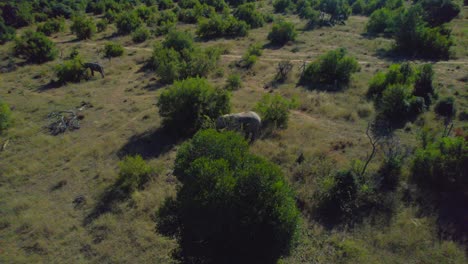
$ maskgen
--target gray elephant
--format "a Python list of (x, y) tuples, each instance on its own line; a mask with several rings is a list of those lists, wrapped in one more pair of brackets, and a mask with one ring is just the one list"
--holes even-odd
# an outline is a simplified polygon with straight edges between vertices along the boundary
[(261, 126), (261, 119), (259, 115), (252, 111), (244, 112), (232, 114), (228, 114), (218, 117), (216, 121), (216, 130), (223, 129), (238, 131), (243, 131), (247, 140), (250, 136), (250, 141), (253, 142), (257, 137), (259, 133)]

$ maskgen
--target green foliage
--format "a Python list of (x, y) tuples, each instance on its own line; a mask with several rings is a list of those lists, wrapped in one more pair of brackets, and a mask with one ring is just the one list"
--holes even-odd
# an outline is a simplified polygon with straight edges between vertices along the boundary
[[(410, 108), (412, 101), (416, 99), (412, 94), (411, 88), (409, 86), (401, 85), (390, 85), (383, 92), (380, 104), (378, 108), (385, 117), (388, 120), (392, 122), (398, 122), (402, 120), (406, 120), (409, 116), (410, 112)], [(418, 112), (414, 114), (419, 114)]]
[(268, 40), (270, 40), (272, 44), (279, 45), (283, 45), (290, 41), (294, 41), (295, 40), (297, 36), (297, 32), (296, 31), (293, 23), (284, 21), (280, 21), (278, 22), (273, 24), (272, 30), (271, 31), (268, 35)]
[(65, 61), (61, 64), (56, 66), (55, 70), (58, 78), (58, 82), (62, 84), (64, 84), (70, 82), (79, 82), (84, 79), (88, 77), (81, 58), (78, 56), (76, 56), (71, 59), (66, 61)]
[(140, 155), (135, 156), (126, 156), (119, 164), (120, 172), (119, 170), (118, 184), (119, 188), (126, 193), (130, 193), (142, 187), (150, 178), (154, 171), (143, 159)]
[(365, 10), (365, 2), (362, 0), (357, 0), (352, 4), (351, 8), (352, 10), (352, 14), (356, 15), (363, 14)]
[(104, 57), (109, 58), (122, 56), (124, 52), (124, 49), (122, 45), (118, 43), (114, 42), (108, 42), (105, 44), (104, 51)]
[(421, 6), (425, 13), (424, 17), (427, 22), (432, 26), (439, 26), (445, 23), (450, 22), (453, 18), (457, 17), (460, 12), (460, 6), (456, 1), (452, 0), (417, 0), (417, 4)]
[(108, 21), (106, 19), (102, 19), (100, 20), (96, 23), (97, 31), (98, 32), (102, 32), (106, 30), (108, 25)]
[(96, 26), (93, 21), (93, 19), (84, 15), (82, 16), (76, 16), (72, 19), (73, 23), (70, 28), (72, 32), (76, 35), (78, 39), (89, 39), (95, 34), (96, 30)]
[(5, 102), (1, 101), (0, 102), (0, 135), (5, 132), (7, 128), (11, 125), (12, 118), (11, 115), (11, 111), (9, 107)]
[(287, 11), (292, 8), (294, 4), (292, 0), (275, 0), (273, 3), (273, 5), (275, 13), (282, 13)]
[(398, 13), (403, 10), (398, 10), (394, 11), (386, 8), (382, 8), (377, 10), (372, 13), (366, 26), (366, 31), (370, 34), (378, 34), (382, 33), (387, 34), (393, 34), (397, 30), (396, 27)]
[(180, 52), (184, 50), (184, 49), (190, 52), (194, 50), (194, 44), (193, 37), (189, 32), (177, 31), (171, 31), (166, 37), (163, 43), (164, 48), (170, 49), (174, 49), (175, 51)]
[(4, 21), (7, 26), (11, 26), (17, 28), (26, 26), (31, 24), (34, 22), (34, 18), (32, 10), (32, 4), (28, 1), (7, 1), (0, 5), (1, 11), (2, 16)]
[(258, 58), (258, 56), (261, 56), (262, 54), (262, 46), (259, 44), (253, 44), (249, 46), (249, 47), (246, 54), (244, 54), (243, 58), (242, 56), (241, 65), (239, 66), (250, 69), (257, 62)]
[(274, 128), (280, 128), (282, 129), (287, 128), (289, 117), (289, 110), (297, 107), (297, 103), (293, 100), (289, 100), (284, 98), (278, 94), (272, 95), (267, 93), (257, 104), (255, 108), (259, 113), (262, 119), (262, 122), (265, 126)]
[(262, 27), (264, 23), (264, 18), (262, 14), (255, 9), (255, 3), (247, 3), (239, 6), (238, 7), (233, 13), (234, 17), (235, 17), (239, 20), (244, 21), (252, 28), (255, 28)]
[(205, 39), (209, 39), (223, 37), (242, 37), (247, 35), (249, 29), (249, 25), (246, 22), (238, 20), (234, 17), (229, 15), (219, 16), (221, 15), (213, 15), (208, 19), (199, 19), (198, 25), (196, 33), (198, 37)]
[(384, 90), (389, 86), (395, 84), (407, 85), (411, 85), (414, 81), (414, 70), (409, 63), (405, 63), (401, 64), (392, 64), (389, 68), (387, 73), (379, 72), (371, 79), (368, 90), (367, 95), (370, 98), (372, 98), (378, 102), (380, 99)]
[(421, 66), (421, 67), (418, 71), (415, 79), (414, 88), (414, 95), (417, 96), (424, 98), (426, 106), (427, 105), (428, 106), (431, 104), (433, 95), (435, 94), (435, 88), (433, 84), (434, 74), (433, 67), (432, 69), (432, 64), (425, 64)]
[(434, 110), (437, 114), (446, 118), (450, 120), (451, 119), (456, 115), (455, 100), (453, 97), (446, 97), (441, 99), (440, 99), (435, 106)]
[(15, 29), (12, 27), (6, 25), (1, 17), (0, 18), (0, 44), (4, 44), (6, 42), (14, 39), (16, 35)]
[(175, 174), (183, 184), (169, 210), (159, 210), (159, 223), (176, 228), (171, 233), (176, 235), (179, 242), (181, 259), (185, 262), (198, 263), (275, 263), (280, 256), (286, 255), (291, 251), (297, 232), (299, 213), (295, 205), (294, 194), (286, 182), (280, 168), (265, 160), (248, 153), (248, 144), (241, 136), (233, 132), (220, 133), (213, 130), (205, 130), (197, 133), (191, 140), (180, 147), (175, 162)]
[[(330, 51), (323, 55), (317, 60), (309, 64), (306, 68), (299, 82), (312, 88), (323, 88), (327, 90), (338, 90), (349, 84), (351, 76), (351, 74), (360, 70), (357, 60), (354, 58), (346, 55), (346, 50), (342, 48), (340, 49)], [(314, 86), (320, 86), (318, 87), (312, 87)]]
[(242, 86), (242, 82), (241, 78), (239, 74), (232, 74), (228, 76), (227, 80), (226, 89), (231, 91), (240, 89)]
[(320, 0), (319, 10), (330, 15), (329, 22), (329, 23), (333, 25), (337, 22), (348, 20), (347, 19), (351, 13), (351, 9), (348, 4), (347, 0)]
[(116, 20), (116, 24), (118, 31), (119, 34), (124, 35), (130, 34), (132, 32), (136, 29), (141, 26), (141, 21), (137, 14), (133, 12), (124, 12), (118, 16)]
[(146, 27), (142, 26), (133, 32), (132, 37), (133, 42), (137, 43), (141, 43), (145, 41), (150, 38), (151, 34), (149, 30)]
[(43, 33), (47, 36), (50, 36), (51, 34), (60, 32), (64, 30), (65, 26), (65, 20), (62, 18), (58, 18), (60, 19), (51, 19), (42, 24), (38, 25), (37, 30), (38, 32), (42, 32)]
[(42, 63), (53, 60), (56, 58), (58, 52), (54, 43), (46, 37), (43, 33), (28, 30), (20, 37), (15, 40), (14, 52), (15, 56), (23, 58), (30, 62), (35, 63)]
[(206, 79), (200, 78), (189, 78), (182, 81), (175, 82), (173, 86), (162, 93), (158, 99), (157, 105), (159, 109), (159, 113), (163, 120), (163, 124), (168, 127), (186, 135), (190, 135), (198, 130), (206, 118), (214, 119), (221, 115), (229, 112), (230, 108), (230, 97), (228, 93), (220, 89), (216, 89), (211, 86)]
[(443, 137), (423, 148), (417, 150), (415, 156), (412, 168), (412, 181), (418, 184), (421, 189), (430, 190), (436, 195), (447, 192), (459, 193), (465, 191), (468, 187), (467, 170), (468, 172), (468, 145), (462, 137), (453, 138), (447, 137)]

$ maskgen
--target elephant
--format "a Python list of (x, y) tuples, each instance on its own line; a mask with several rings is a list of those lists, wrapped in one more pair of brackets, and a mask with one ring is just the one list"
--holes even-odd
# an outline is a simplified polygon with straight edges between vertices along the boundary
[(259, 115), (252, 111), (244, 112), (224, 115), (217, 118), (216, 123), (216, 130), (224, 129), (238, 131), (243, 131), (247, 140), (250, 136), (250, 142), (253, 142), (257, 137), (259, 133), (261, 126), (261, 119)]
[(100, 73), (103, 79), (104, 77), (104, 70), (103, 66), (98, 63), (94, 62), (92, 63), (86, 63), (82, 64), (85, 69), (88, 69), (88, 67), (91, 71), (92, 76), (94, 76), (94, 71), (96, 71)]

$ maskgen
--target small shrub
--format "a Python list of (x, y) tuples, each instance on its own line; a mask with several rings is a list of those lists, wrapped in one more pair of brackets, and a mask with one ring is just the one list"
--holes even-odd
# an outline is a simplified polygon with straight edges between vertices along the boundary
[(119, 164), (120, 171), (119, 172), (118, 185), (123, 192), (130, 193), (142, 187), (150, 178), (154, 171), (143, 159), (140, 155), (132, 157), (133, 156), (126, 156)]
[(398, 122), (407, 119), (409, 114), (410, 107), (411, 101), (413, 98), (410, 87), (403, 85), (392, 85), (384, 90), (380, 104), (379, 109), (389, 121), (394, 122)]
[(11, 111), (9, 107), (5, 102), (1, 101), (0, 102), (0, 135), (5, 132), (7, 128), (11, 125), (12, 118), (11, 117)]
[(293, 100), (289, 100), (284, 98), (279, 94), (273, 95), (267, 94), (258, 102), (255, 108), (259, 113), (262, 119), (262, 123), (267, 127), (272, 127), (273, 129), (280, 128), (282, 129), (287, 128), (289, 117), (289, 110), (297, 107), (297, 103)]
[(342, 48), (340, 49), (330, 51), (323, 55), (317, 60), (309, 64), (306, 68), (299, 82), (310, 87), (316, 85), (327, 90), (337, 90), (349, 84), (351, 76), (351, 74), (360, 70), (357, 60), (354, 58), (346, 55), (346, 50)]
[(145, 27), (140, 27), (132, 34), (132, 38), (133, 42), (137, 43), (141, 43), (147, 40), (151, 35), (150, 31)]
[(97, 31), (98, 32), (103, 32), (107, 29), (108, 23), (106, 19), (102, 19), (100, 20), (96, 23)]
[(242, 82), (241, 78), (239, 74), (232, 74), (228, 76), (227, 80), (226, 89), (231, 90), (229, 91), (236, 90), (237, 90), (241, 88), (242, 86)]
[(294, 41), (297, 37), (297, 33), (294, 26), (291, 22), (281, 21), (274, 24), (271, 31), (268, 36), (268, 40), (270, 40), (272, 44), (279, 45), (283, 45), (290, 41)]
[(119, 35), (125, 35), (129, 34), (139, 27), (140, 27), (142, 22), (141, 21), (137, 14), (133, 12), (124, 12), (118, 16), (116, 20), (116, 24), (118, 31)]
[(30, 31), (25, 31), (25, 33), (19, 38), (15, 40), (15, 44), (14, 49), (15, 56), (23, 58), (30, 62), (37, 63), (42, 63), (53, 60), (56, 58), (58, 52), (54, 43), (46, 37), (43, 33)]
[(169, 128), (173, 129), (186, 135), (190, 135), (198, 130), (206, 118), (214, 119), (221, 115), (229, 112), (230, 106), (230, 97), (228, 93), (220, 89), (216, 89), (211, 86), (206, 79), (200, 78), (189, 78), (182, 81), (175, 82), (173, 86), (162, 93), (158, 99), (157, 105), (159, 109), (159, 113), (163, 120), (163, 124)]
[(44, 33), (46, 36), (50, 36), (51, 34), (60, 32), (64, 30), (65, 26), (65, 22), (63, 18), (59, 19), (53, 19), (49, 20), (42, 24), (41, 24), (37, 27), (37, 31), (40, 32)]
[(124, 49), (122, 45), (118, 43), (114, 42), (109, 42), (105, 44), (104, 51), (104, 57), (109, 58), (122, 56), (124, 52)]
[(68, 61), (64, 61), (61, 65), (57, 65), (55, 70), (58, 78), (58, 82), (62, 84), (64, 84), (68, 82), (79, 82), (84, 79), (88, 77), (82, 61), (80, 57), (76, 56)]
[(437, 114), (444, 117), (448, 119), (452, 119), (455, 115), (456, 114), (455, 101), (453, 97), (444, 97), (446, 98), (442, 98), (440, 101), (439, 100), (435, 106), (435, 109), (434, 109)]
[(84, 16), (77, 16), (72, 19), (73, 23), (70, 28), (72, 32), (76, 35), (78, 39), (89, 39), (95, 34), (96, 30), (96, 26), (91, 18)]
[(239, 20), (245, 21), (251, 28), (255, 28), (262, 27), (264, 23), (264, 18), (262, 14), (255, 10), (255, 3), (246, 3), (239, 6), (238, 7), (233, 13), (234, 17), (235, 17)]

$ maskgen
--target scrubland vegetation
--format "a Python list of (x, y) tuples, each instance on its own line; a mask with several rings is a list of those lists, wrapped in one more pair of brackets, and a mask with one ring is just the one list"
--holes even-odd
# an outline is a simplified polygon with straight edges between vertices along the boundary
[[(0, 6), (0, 236), (0, 263), (466, 263), (468, 243), (467, 213), (468, 195), (468, 56), (467, 3), (456, 0), (276, 0), (254, 1), (206, 0), (64, 1), (1, 1)], [(263, 121), (257, 140), (249, 142), (226, 124), (219, 130), (220, 115), (254, 110)], [(241, 123), (238, 130), (251, 129), (252, 123)]]

